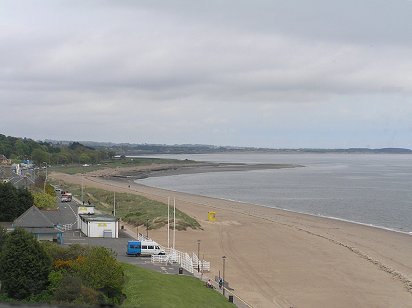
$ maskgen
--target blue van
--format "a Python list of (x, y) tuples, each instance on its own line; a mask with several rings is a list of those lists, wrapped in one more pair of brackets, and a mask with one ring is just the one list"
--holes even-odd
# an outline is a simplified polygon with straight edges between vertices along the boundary
[(132, 255), (137, 256), (144, 255), (148, 256), (149, 255), (165, 255), (165, 251), (164, 250), (160, 248), (159, 244), (153, 241), (128, 241), (127, 251), (127, 255)]

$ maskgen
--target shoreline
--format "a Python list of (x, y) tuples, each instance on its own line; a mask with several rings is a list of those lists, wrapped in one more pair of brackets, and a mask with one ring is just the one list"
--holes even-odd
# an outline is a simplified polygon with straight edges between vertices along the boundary
[[(173, 193), (181, 193), (194, 196), (198, 196), (206, 198), (210, 198), (218, 200), (233, 202), (260, 207), (278, 210), (292, 213), (296, 214), (307, 215), (312, 217), (316, 217), (333, 220), (340, 221), (357, 225), (374, 228), (391, 232), (399, 233), (412, 236), (412, 231), (404, 231), (395, 229), (388, 227), (377, 225), (360, 222), (337, 217), (323, 215), (297, 211), (284, 208), (277, 207), (273, 207), (263, 204), (253, 203), (239, 200), (222, 198), (197, 194), (196, 194), (169, 189), (164, 188), (156, 186), (152, 186), (140, 183), (135, 183), (135, 184), (151, 188), (163, 190), (165, 191), (169, 191)], [(114, 177), (113, 180), (116, 181), (116, 177)]]
[[(176, 238), (176, 248), (190, 253), (196, 250), (196, 239), (202, 240), (202, 250), (207, 261), (211, 261), (212, 272), (207, 274), (212, 278), (221, 270), (221, 256), (227, 256), (227, 279), (235, 293), (254, 307), (319, 307), (323, 306), (340, 307), (384, 307), (393, 306), (412, 307), (412, 265), (412, 245), (409, 234), (313, 215), (291, 212), (286, 210), (165, 190), (121, 180), (86, 176), (84, 185), (122, 192), (134, 193), (167, 203), (167, 196), (175, 197), (177, 208), (196, 218), (204, 230), (178, 231)], [(150, 230), (150, 236), (164, 244), (166, 228), (159, 230)], [(217, 222), (211, 223), (207, 221), (207, 212), (211, 210), (217, 211)], [(60, 175), (62, 179), (80, 183), (81, 176)]]
[[(199, 162), (197, 163), (181, 165), (177, 164), (165, 165), (160, 165), (143, 169), (139, 168), (132, 168), (128, 170), (119, 170), (114, 174), (108, 174), (103, 176), (133, 179), (137, 180), (152, 177), (157, 177), (178, 175), (187, 174), (196, 174), (214, 172), (232, 172), (245, 171), (268, 170), (274, 169), (297, 168), (305, 167), (306, 166), (295, 164), (265, 164), (227, 163)], [(92, 176), (93, 172), (90, 173)]]

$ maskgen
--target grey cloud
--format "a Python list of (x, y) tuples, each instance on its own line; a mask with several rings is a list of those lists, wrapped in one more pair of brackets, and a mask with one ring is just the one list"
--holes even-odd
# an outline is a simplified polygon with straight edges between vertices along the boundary
[[(412, 87), (412, 66), (410, 42), (412, 23), (408, 17), (412, 3), (405, 1), (341, 1), (262, 1), (245, 1), (57, 1), (35, 2), (4, 1), (0, 11), (0, 104), (26, 117), (27, 124), (36, 127), (37, 137), (52, 132), (57, 139), (72, 135), (101, 141), (98, 132), (107, 140), (140, 142), (146, 136), (153, 138), (152, 142), (198, 142), (226, 144), (271, 144), (269, 134), (280, 131), (288, 135), (299, 131), (311, 136), (328, 126), (334, 126), (343, 133), (348, 116), (340, 111), (343, 105), (365, 115), (377, 104), (386, 110), (393, 102), (399, 104), (410, 99)], [(60, 110), (70, 110), (74, 125), (69, 128), (59, 126)], [(361, 127), (363, 119), (350, 112), (356, 127)], [(8, 129), (6, 116), (0, 114), (1, 130)], [(380, 116), (376, 114), (366, 120), (379, 126)], [(305, 116), (314, 120), (297, 117), (294, 112), (303, 108)], [(46, 129), (41, 123), (50, 121), (57, 132)], [(396, 122), (398, 112), (391, 110), (385, 113), (394, 115), (389, 122)], [(244, 142), (238, 134), (250, 136)], [(96, 130), (86, 130), (89, 125), (97, 126)], [(363, 103), (364, 98), (370, 99), (369, 105)], [(363, 108), (355, 108), (358, 102)], [(405, 124), (399, 130), (406, 131)], [(108, 123), (116, 123), (112, 128)]]

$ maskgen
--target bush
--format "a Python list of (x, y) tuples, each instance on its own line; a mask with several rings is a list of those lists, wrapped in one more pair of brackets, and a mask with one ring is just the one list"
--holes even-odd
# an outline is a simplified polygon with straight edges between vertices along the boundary
[(0, 256), (0, 279), (2, 282), (2, 289), (9, 297), (20, 300), (25, 299), (33, 295), (39, 294), (46, 289), (48, 282), (48, 278), (51, 268), (51, 261), (47, 254), (34, 237), (34, 236), (19, 227), (7, 236), (2, 248)]
[(122, 299), (122, 288), (124, 280), (124, 273), (121, 265), (114, 257), (113, 252), (103, 247), (93, 247), (82, 263), (78, 263), (78, 272), (86, 286), (100, 291), (109, 298), (112, 304), (119, 304)]
[(57, 302), (66, 302), (70, 303), (75, 301), (79, 299), (79, 295), (82, 287), (82, 281), (80, 277), (68, 275), (64, 275), (58, 286), (55, 290), (53, 297)]

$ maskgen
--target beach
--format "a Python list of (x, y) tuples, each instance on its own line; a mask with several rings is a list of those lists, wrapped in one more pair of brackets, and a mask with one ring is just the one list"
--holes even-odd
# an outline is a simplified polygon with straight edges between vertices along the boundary
[[(226, 256), (225, 277), (234, 292), (253, 307), (412, 307), (412, 243), (412, 235), (352, 223), (237, 202), (170, 191), (141, 185), (130, 181), (118, 170), (119, 179), (111, 177), (113, 173), (103, 172), (85, 175), (84, 180), (85, 187), (95, 187), (113, 191), (133, 193), (166, 203), (168, 197), (176, 199), (176, 207), (199, 221), (203, 230), (176, 231), (176, 249), (188, 252), (197, 252), (197, 240), (201, 240), (200, 255), (211, 262), (211, 273), (205, 273), (213, 279), (222, 269), (222, 256)], [(53, 173), (51, 177), (80, 185), (83, 176)], [(165, 228), (158, 230), (150, 230), (150, 237), (167, 246), (167, 232)], [(216, 222), (207, 221), (208, 211), (216, 211)]]

